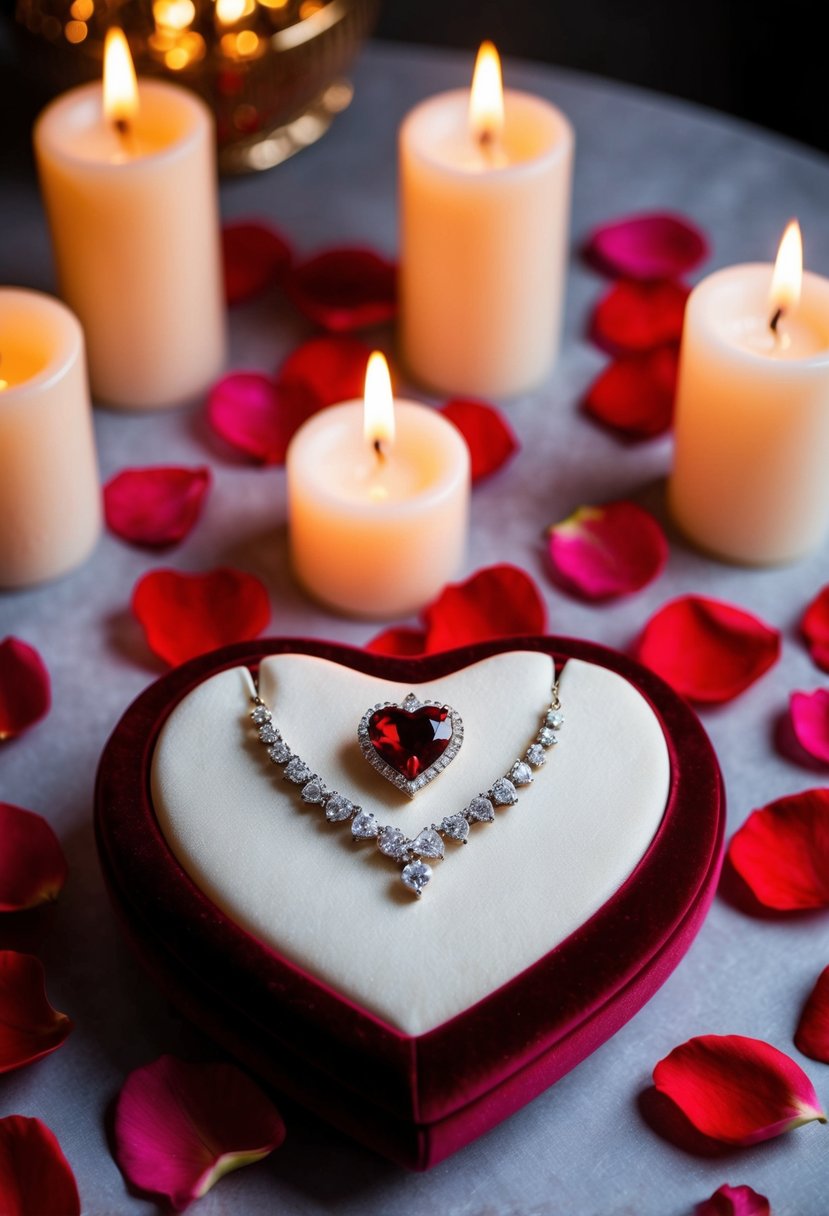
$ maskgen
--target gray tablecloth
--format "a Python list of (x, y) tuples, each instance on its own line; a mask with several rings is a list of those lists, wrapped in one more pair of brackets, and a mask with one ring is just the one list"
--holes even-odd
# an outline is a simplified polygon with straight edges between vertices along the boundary
[[(269, 1162), (228, 1177), (198, 1205), (203, 1214), (267, 1212), (486, 1216), (682, 1216), (723, 1181), (747, 1182), (769, 1195), (778, 1214), (821, 1216), (829, 1209), (829, 1132), (815, 1124), (767, 1144), (712, 1160), (691, 1157), (653, 1134), (638, 1106), (656, 1060), (695, 1033), (739, 1033), (767, 1039), (789, 1053), (800, 1004), (829, 956), (829, 918), (755, 922), (718, 899), (689, 956), (645, 1009), (587, 1061), (508, 1122), (426, 1175), (408, 1176), (297, 1111), (289, 1111), (289, 1138)], [(131, 587), (159, 559), (105, 536), (89, 564), (54, 586), (0, 597), (0, 636), (16, 633), (40, 649), (53, 675), (55, 704), (47, 721), (0, 751), (0, 797), (46, 814), (62, 836), (72, 878), (56, 908), (0, 925), (0, 944), (39, 953), (46, 967), (50, 997), (77, 1022), (72, 1036), (53, 1057), (0, 1081), (0, 1112), (41, 1116), (56, 1132), (78, 1178), (87, 1214), (152, 1212), (153, 1202), (128, 1195), (107, 1143), (111, 1104), (127, 1072), (165, 1052), (193, 1052), (199, 1041), (139, 971), (113, 922), (97, 865), (90, 818), (94, 770), (108, 734), (126, 706), (160, 672), (128, 611)], [(822, 683), (795, 632), (801, 609), (829, 575), (826, 550), (788, 569), (746, 571), (708, 561), (675, 538), (667, 572), (643, 593), (613, 606), (588, 607), (558, 594), (546, 576), (541, 539), (544, 527), (579, 504), (630, 495), (662, 514), (662, 479), (670, 462), (670, 439), (626, 448), (579, 416), (576, 403), (604, 360), (584, 338), (586, 317), (605, 284), (572, 258), (563, 354), (550, 385), (508, 407), (524, 451), (507, 470), (475, 491), (468, 571), (499, 560), (517, 561), (536, 577), (548, 601), (551, 630), (627, 648), (650, 612), (676, 594), (693, 591), (739, 602), (784, 630), (783, 661), (735, 704), (704, 715), (725, 771), (732, 830), (757, 805), (826, 780), (776, 754), (773, 730), (792, 690)], [(655, 96), (561, 72), (507, 63), (506, 81), (552, 99), (570, 115), (578, 136), (572, 244), (600, 221), (644, 208), (675, 208), (690, 214), (712, 236), (714, 265), (771, 258), (786, 219), (797, 213), (804, 228), (807, 266), (829, 273), (829, 165), (822, 157), (733, 121)], [(399, 121), (416, 100), (467, 80), (471, 57), (373, 45), (359, 62), (356, 101), (324, 140), (272, 173), (222, 185), (224, 215), (269, 217), (308, 252), (332, 243), (360, 242), (395, 251), (395, 139)], [(263, 577), (272, 596), (274, 633), (327, 637), (361, 645), (376, 627), (340, 620), (308, 602), (293, 584), (285, 558), (283, 471), (252, 469), (219, 450), (198, 410), (142, 417), (96, 412), (103, 478), (130, 464), (209, 461), (216, 479), (204, 519), (185, 543), (162, 561), (190, 571), (234, 563)], [(17, 180), (0, 193), (0, 281), (52, 288), (53, 278), (44, 222), (33, 181)], [(232, 365), (270, 368), (307, 333), (303, 323), (271, 298), (233, 313)], [(829, 1101), (826, 1066), (802, 1060), (825, 1100)]]

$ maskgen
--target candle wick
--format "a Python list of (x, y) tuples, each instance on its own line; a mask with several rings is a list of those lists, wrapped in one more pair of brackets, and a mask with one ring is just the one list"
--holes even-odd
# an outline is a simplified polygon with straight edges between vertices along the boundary
[(113, 120), (113, 125), (120, 141), (126, 150), (130, 147), (132, 140), (132, 131), (130, 123), (127, 118), (120, 117)]
[(379, 463), (385, 463), (386, 455), (379, 437), (373, 440), (373, 447)]
[(769, 326), (772, 332), (776, 338), (779, 337), (778, 328), (780, 322), (784, 314), (784, 310), (782, 307), (778, 307), (770, 319)]

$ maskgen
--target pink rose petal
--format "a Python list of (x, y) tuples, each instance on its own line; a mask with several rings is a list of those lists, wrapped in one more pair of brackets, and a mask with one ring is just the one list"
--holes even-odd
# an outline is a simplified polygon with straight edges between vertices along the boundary
[(0, 1210), (4, 1216), (81, 1216), (81, 1204), (73, 1173), (52, 1131), (38, 1119), (15, 1115), (0, 1119)]
[(828, 1122), (812, 1084), (801, 1068), (787, 1055), (763, 1041), (738, 1035), (717, 1036), (709, 1035), (693, 1038), (676, 1048), (655, 1066), (653, 1078), (656, 1089), (672, 1101), (699, 1132), (713, 1140), (734, 1145), (751, 1145), (789, 1131), (811, 1121)]
[(205, 1194), (225, 1173), (265, 1158), (284, 1141), (285, 1129), (279, 1113), (258, 1087), (235, 1066), (225, 1063), (191, 1063), (166, 1055), (130, 1074), (119, 1095), (115, 1115), (115, 1158), (128, 1181), (141, 1190), (164, 1196), (177, 1212)]
[(741, 608), (705, 597), (689, 595), (671, 601), (658, 611), (646, 625), (638, 644), (638, 658), (669, 683), (680, 694), (697, 703), (716, 704), (731, 700), (745, 690), (780, 658), (781, 634)]
[(790, 717), (793, 733), (800, 746), (813, 758), (825, 764), (829, 764), (829, 689), (819, 689), (811, 693), (801, 692), (792, 693), (790, 699)]
[(555, 575), (568, 591), (588, 600), (606, 600), (637, 591), (655, 579), (663, 569), (668, 557), (668, 545), (662, 529), (652, 516), (634, 503), (623, 500), (596, 507), (588, 506), (580, 507), (567, 519), (551, 527), (548, 533), (548, 552)]
[(276, 230), (266, 223), (255, 221), (243, 221), (225, 225), (222, 230), (222, 249), (227, 303), (232, 306), (252, 298), (283, 279), (291, 263), (292, 253), (289, 244)]
[(686, 301), (690, 290), (686, 285), (672, 281), (638, 283), (624, 280), (614, 283), (596, 307), (591, 323), (590, 332), (593, 341), (613, 355), (633, 354), (646, 352), (666, 344), (678, 344), (681, 338)]
[(794, 1039), (795, 1044), (799, 1051), (811, 1058), (829, 1064), (829, 965), (821, 973), (802, 1011)]
[(708, 244), (702, 232), (688, 220), (676, 214), (666, 213), (644, 213), (618, 220), (596, 229), (587, 242), (585, 252), (592, 264), (611, 276), (639, 280), (673, 279), (681, 276), (699, 264), (708, 254)]
[(39, 653), (31, 646), (17, 638), (8, 636), (0, 644), (0, 741), (14, 737), (29, 728), (47, 714), (51, 705), (51, 687), (49, 674)]
[(104, 503), (107, 526), (117, 535), (134, 545), (156, 548), (178, 543), (186, 537), (197, 521), (211, 480), (209, 469), (202, 467), (191, 469), (168, 466), (126, 469), (112, 478), (104, 488)]
[(730, 863), (763, 907), (784, 912), (811, 910), (829, 907), (829, 790), (819, 788), (781, 798), (753, 812), (733, 836), (728, 849)]
[(229, 444), (262, 464), (271, 465), (284, 463), (287, 446), (297, 427), (318, 408), (317, 399), (306, 389), (298, 385), (280, 385), (262, 373), (234, 372), (221, 379), (210, 392), (207, 403), (208, 421), (215, 432)]
[(303, 343), (283, 362), (276, 375), (276, 384), (280, 389), (299, 394), (306, 394), (313, 398), (319, 408), (362, 397), (368, 360), (372, 349), (359, 339), (348, 336), (325, 335), (313, 338)]
[(808, 606), (801, 622), (801, 630), (807, 642), (813, 662), (823, 670), (829, 672), (829, 585), (826, 585)]
[(67, 1015), (54, 1009), (49, 1002), (45, 990), (45, 973), (40, 960), (33, 956), (8, 950), (0, 950), (0, 1074), (31, 1064), (59, 1048), (72, 1030), (72, 1021)]
[(767, 1198), (746, 1185), (734, 1187), (724, 1183), (709, 1199), (697, 1205), (694, 1216), (771, 1216), (771, 1208)]
[(67, 873), (67, 864), (56, 835), (45, 819), (40, 815), (4, 802), (0, 802), (0, 912), (19, 912), (56, 899), (64, 884)]
[(477, 401), (462, 399), (452, 399), (443, 406), (441, 412), (460, 430), (470, 450), (471, 478), (473, 484), (498, 471), (512, 458), (520, 446), (512, 428), (503, 414), (491, 405)]
[(395, 264), (371, 250), (362, 248), (337, 248), (328, 250), (293, 268), (285, 280), (286, 293), (300, 312), (317, 325), (333, 333), (344, 333), (385, 323), (393, 319), (397, 311), (397, 269)]

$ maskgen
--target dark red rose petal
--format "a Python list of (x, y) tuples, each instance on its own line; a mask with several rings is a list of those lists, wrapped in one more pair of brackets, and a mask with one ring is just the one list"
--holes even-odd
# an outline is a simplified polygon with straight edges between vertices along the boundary
[(38, 1119), (12, 1115), (0, 1119), (0, 1210), (4, 1216), (80, 1216), (81, 1204), (73, 1173), (52, 1131)]
[(469, 446), (471, 465), (471, 479), (473, 483), (491, 475), (505, 465), (518, 450), (520, 445), (510, 425), (502, 413), (492, 406), (478, 401), (454, 398), (445, 404), (441, 411), (460, 431)]
[(801, 1068), (787, 1055), (763, 1041), (738, 1035), (719, 1036), (709, 1035), (693, 1038), (676, 1048), (655, 1066), (653, 1077), (656, 1088), (673, 1102), (698, 1131), (716, 1141), (736, 1145), (751, 1145), (781, 1134), (813, 1120), (827, 1121), (811, 1082)]
[(255, 638), (267, 625), (271, 615), (267, 591), (261, 581), (250, 574), (231, 568), (218, 568), (207, 572), (188, 574), (170, 569), (160, 569), (148, 572), (137, 583), (133, 593), (132, 610), (142, 626), (150, 649), (165, 662), (174, 665), (223, 645)]
[(426, 629), (426, 652), (434, 653), (498, 637), (543, 634), (546, 630), (546, 607), (537, 586), (526, 572), (512, 565), (504, 564), (481, 569), (463, 583), (447, 585), (437, 599), (424, 610), (423, 619)]
[(708, 244), (702, 232), (687, 219), (672, 213), (643, 213), (612, 222), (595, 230), (586, 244), (585, 253), (592, 264), (611, 276), (639, 280), (657, 280), (678, 278), (697, 265), (708, 255)]
[(228, 224), (222, 228), (222, 247), (227, 304), (231, 306), (254, 297), (283, 279), (292, 262), (292, 251), (286, 240), (272, 227), (262, 222), (248, 221)]
[(644, 353), (666, 344), (678, 344), (681, 339), (685, 306), (690, 289), (683, 284), (671, 281), (644, 283), (623, 280), (614, 284), (596, 307), (591, 324), (591, 337), (601, 347), (614, 355)]
[(745, 690), (776, 662), (780, 653), (781, 640), (779, 632), (740, 608), (704, 597), (689, 595), (670, 602), (658, 611), (646, 625), (638, 645), (638, 658), (663, 678), (679, 693), (694, 702), (713, 704), (729, 701)]
[(801, 623), (801, 628), (808, 645), (812, 659), (822, 670), (829, 672), (829, 585), (826, 585), (807, 607)]
[(0, 953), (0, 1074), (9, 1072), (40, 1059), (59, 1048), (72, 1030), (71, 1019), (51, 1006), (46, 995), (44, 970), (40, 960), (33, 956), (3, 949)]
[(395, 627), (383, 631), (368, 643), (365, 648), (368, 652), (404, 657), (411, 657), (424, 654), (426, 649), (426, 635), (424, 630), (404, 627)]
[(829, 788), (811, 790), (781, 798), (752, 813), (732, 838), (728, 851), (729, 861), (762, 906), (779, 911), (798, 911), (829, 907)]
[(588, 391), (583, 404), (584, 410), (597, 421), (625, 438), (634, 440), (651, 438), (663, 434), (672, 426), (678, 369), (678, 353), (674, 347), (662, 347), (644, 354), (624, 356), (611, 363), (601, 372)]
[(146, 468), (126, 469), (112, 478), (104, 488), (104, 503), (107, 526), (118, 536), (132, 544), (154, 548), (175, 544), (184, 539), (198, 520), (211, 479), (209, 469), (202, 467), (193, 469), (163, 466)]
[(771, 1208), (767, 1198), (746, 1185), (732, 1187), (728, 1184), (723, 1184), (709, 1199), (697, 1205), (694, 1216), (771, 1216)]
[(606, 600), (635, 592), (654, 580), (663, 568), (668, 556), (668, 545), (662, 529), (652, 516), (634, 503), (623, 500), (597, 507), (587, 506), (579, 508), (567, 519), (548, 529), (548, 552), (556, 578), (570, 592), (588, 600)]
[(794, 1038), (798, 1050), (811, 1058), (829, 1064), (829, 965), (821, 973), (803, 1009)]
[(257, 1086), (235, 1066), (225, 1063), (192, 1063), (164, 1055), (152, 1063), (131, 1073), (120, 1092), (115, 1114), (116, 1159), (127, 1180), (139, 1189), (164, 1196), (177, 1212), (205, 1194), (225, 1173), (262, 1159), (284, 1142), (285, 1127), (277, 1110)]
[(317, 399), (304, 387), (298, 384), (280, 385), (261, 373), (236, 372), (223, 377), (211, 390), (207, 403), (208, 420), (212, 428), (224, 441), (262, 464), (271, 465), (284, 463), (287, 446), (296, 430), (318, 407)]
[(366, 368), (372, 349), (358, 338), (326, 335), (310, 339), (301, 345), (283, 362), (276, 375), (276, 384), (281, 389), (297, 395), (309, 394), (320, 408), (363, 397)]
[(300, 312), (317, 325), (333, 333), (344, 333), (389, 322), (397, 315), (397, 269), (395, 264), (371, 250), (362, 248), (336, 248), (324, 252), (293, 268), (284, 281), (286, 293)]
[(811, 693), (801, 692), (792, 693), (790, 699), (790, 720), (793, 734), (801, 748), (813, 758), (824, 764), (829, 764), (829, 689), (818, 689)]
[(67, 864), (55, 833), (43, 817), (32, 812), (0, 801), (0, 912), (19, 912), (56, 899), (65, 882), (67, 871)]
[(0, 644), (0, 741), (14, 737), (29, 728), (47, 714), (51, 705), (51, 688), (49, 674), (38, 652), (32, 647), (18, 638), (8, 636)]

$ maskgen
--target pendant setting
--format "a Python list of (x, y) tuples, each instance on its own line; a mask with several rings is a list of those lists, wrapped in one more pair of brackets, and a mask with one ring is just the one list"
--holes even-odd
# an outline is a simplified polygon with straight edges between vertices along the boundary
[(450, 706), (439, 702), (419, 700), (414, 693), (409, 693), (401, 703), (387, 702), (377, 704), (366, 711), (358, 726), (357, 735), (363, 756), (374, 769), (410, 798), (442, 772), (459, 752), (463, 741), (464, 730), (461, 716)]

